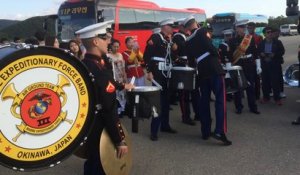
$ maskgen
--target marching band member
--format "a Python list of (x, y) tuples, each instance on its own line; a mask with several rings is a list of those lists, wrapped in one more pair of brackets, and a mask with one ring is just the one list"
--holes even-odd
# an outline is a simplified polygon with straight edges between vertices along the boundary
[[(189, 91), (189, 90), (178, 90), (180, 106), (182, 114), (182, 122), (189, 125), (195, 125), (195, 122), (191, 119), (190, 114), (191, 116), (190, 105), (190, 97), (192, 92), (192, 102), (196, 116), (199, 116), (199, 107), (199, 103), (200, 93), (198, 88), (192, 91), (194, 92)], [(173, 41), (178, 47), (176, 51), (174, 53), (176, 66), (180, 66), (183, 67), (188, 66), (188, 62), (186, 53), (185, 48), (185, 44), (187, 36), (187, 33), (183, 25), (184, 19), (186, 18), (182, 18), (177, 20), (179, 31), (173, 35)], [(196, 105), (193, 104), (196, 103)]]
[(146, 63), (147, 73), (147, 79), (151, 82), (154, 78), (163, 88), (160, 94), (161, 112), (159, 116), (152, 118), (151, 127), (151, 135), (150, 140), (154, 141), (158, 140), (157, 133), (160, 126), (162, 132), (175, 133), (178, 132), (170, 127), (169, 120), (169, 102), (168, 83), (170, 68), (168, 67), (172, 64), (171, 61), (171, 49), (175, 50), (176, 45), (171, 46), (171, 39), (173, 32), (173, 27), (174, 21), (171, 19), (167, 19), (160, 22), (161, 29), (161, 33), (154, 33), (150, 38), (147, 44), (144, 55), (144, 59)]
[(212, 42), (208, 35), (206, 30), (202, 28), (198, 28), (195, 18), (191, 16), (185, 19), (184, 25), (187, 30), (191, 32), (191, 35), (187, 39), (186, 45), (186, 49), (188, 54), (188, 58), (190, 63), (196, 65), (191, 67), (197, 67), (198, 71), (198, 76), (197, 76), (200, 86), (201, 93), (200, 104), (200, 117), (202, 136), (203, 139), (206, 140), (211, 136), (211, 125), (212, 121), (210, 111), (210, 94), (212, 90), (216, 98), (215, 103), (216, 121), (216, 125), (215, 130), (212, 136), (216, 139), (222, 141), (224, 145), (230, 145), (233, 143), (226, 138), (227, 125), (226, 116), (227, 115), (226, 108), (226, 97), (224, 81), (224, 71), (218, 59), (218, 55), (217, 51), (212, 44)]
[[(254, 38), (250, 35), (245, 35), (245, 31), (248, 20), (243, 20), (235, 23), (236, 29), (236, 37), (232, 38), (229, 43), (230, 51), (230, 57), (232, 57), (233, 64), (236, 64), (242, 67), (246, 78), (249, 83), (249, 87), (246, 88), (247, 97), (248, 101), (248, 105), (251, 112), (255, 114), (260, 114), (257, 108), (256, 100), (255, 95), (255, 83), (256, 75), (261, 73), (260, 59), (257, 59), (257, 51)], [(236, 109), (236, 114), (241, 114), (243, 109), (242, 98), (242, 90), (235, 93), (234, 97)]]
[(95, 76), (95, 80), (97, 92), (98, 103), (100, 103), (101, 109), (98, 115), (94, 116), (95, 118), (95, 123), (89, 136), (86, 144), (88, 153), (88, 158), (84, 165), (84, 175), (101, 175), (105, 174), (101, 165), (99, 154), (99, 145), (101, 133), (104, 128), (107, 130), (110, 137), (112, 141), (115, 145), (117, 149), (117, 156), (120, 158), (128, 152), (128, 148), (125, 142), (125, 136), (122, 128), (117, 116), (117, 112), (116, 89), (119, 88), (132, 89), (134, 86), (130, 84), (123, 84), (123, 87), (118, 87), (120, 85), (114, 81), (112, 70), (106, 67), (110, 64), (107, 60), (104, 60), (104, 56), (107, 52), (108, 43), (106, 40), (106, 33), (107, 23), (99, 23), (84, 28), (76, 32), (81, 38), (83, 43), (87, 50), (83, 63), (88, 67), (91, 72)]

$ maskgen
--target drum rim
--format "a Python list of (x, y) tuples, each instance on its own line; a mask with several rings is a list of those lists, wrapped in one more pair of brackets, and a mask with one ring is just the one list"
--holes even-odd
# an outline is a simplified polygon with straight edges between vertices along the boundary
[[(153, 92), (160, 91), (160, 88), (155, 86), (136, 86), (135, 88), (128, 92)], [(141, 89), (145, 89), (145, 90), (143, 90)], [(146, 89), (150, 89), (148, 90), (146, 90)]]
[(229, 71), (232, 70), (243, 70), (241, 66), (235, 65), (236, 66), (231, 66), (228, 70), (228, 68), (225, 69)]
[(15, 61), (21, 58), (34, 55), (43, 54), (52, 56), (57, 57), (67, 62), (73, 66), (79, 72), (83, 79), (87, 88), (89, 101), (89, 109), (88, 109), (86, 121), (83, 126), (77, 137), (73, 140), (71, 144), (62, 151), (48, 158), (42, 160), (34, 161), (21, 161), (12, 159), (8, 157), (3, 154), (0, 154), (0, 160), (0, 164), (6, 167), (13, 169), (17, 171), (34, 171), (52, 167), (58, 165), (62, 161), (66, 159), (71, 156), (73, 152), (74, 152), (79, 148), (80, 144), (84, 142), (91, 130), (91, 126), (92, 126), (96, 117), (87, 117), (90, 116), (95, 115), (96, 108), (95, 85), (89, 75), (90, 73), (85, 65), (79, 61), (76, 57), (72, 55), (68, 52), (64, 50), (51, 47), (43, 46), (27, 49), (24, 48), (20, 49), (16, 49), (16, 51), (4, 56), (1, 60), (0, 65), (0, 69), (2, 69), (6, 66)]
[(183, 71), (195, 71), (195, 69), (191, 67), (183, 66), (185, 67), (176, 66), (172, 67), (171, 71), (172, 70), (176, 70)]

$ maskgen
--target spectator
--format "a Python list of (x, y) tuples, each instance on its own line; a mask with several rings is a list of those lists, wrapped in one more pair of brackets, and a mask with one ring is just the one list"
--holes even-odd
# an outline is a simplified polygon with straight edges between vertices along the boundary
[(69, 51), (75, 55), (75, 57), (76, 57), (80, 60), (84, 59), (83, 58), (83, 55), (81, 50), (80, 47), (80, 43), (76, 40), (70, 40), (68, 44), (68, 49), (71, 50)]
[(59, 48), (59, 42), (57, 38), (58, 37), (52, 36), (47, 36), (45, 39), (45, 46), (50, 46), (55, 48)]
[(14, 43), (21, 43), (21, 41), (20, 37), (14, 37), (14, 41), (13, 39)]
[(1, 38), (0, 43), (1, 44), (9, 44), (9, 42), (7, 38)]
[[(126, 83), (127, 79), (126, 77), (125, 66), (125, 62), (122, 55), (119, 51), (120, 46), (120, 42), (117, 40), (113, 40), (111, 44), (112, 46), (112, 52), (106, 55), (112, 59), (112, 64), (114, 76), (115, 80), (120, 83)], [(122, 90), (118, 90), (117, 93), (117, 99), (120, 105), (120, 106), (118, 109), (118, 113), (120, 117), (125, 111), (126, 100), (125, 95), (125, 91), (124, 89)]]
[(258, 53), (260, 57), (261, 61), (262, 75), (262, 81), (263, 99), (260, 101), (263, 103), (267, 103), (270, 99), (270, 92), (272, 88), (274, 100), (278, 106), (282, 105), (282, 104), (280, 96), (280, 84), (278, 80), (282, 78), (281, 71), (281, 66), (282, 58), (285, 52), (284, 48), (282, 44), (282, 43), (277, 40), (274, 40), (272, 34), (272, 28), (270, 27), (266, 27), (263, 32), (265, 36), (265, 39), (259, 44), (258, 49)]
[[(284, 93), (284, 83), (283, 76), (282, 65), (281, 67), (281, 78), (279, 79), (280, 85), (280, 97), (282, 98), (286, 98), (286, 95)], [(282, 42), (280, 41), (282, 40), (279, 40), (280, 33), (280, 29), (276, 28), (275, 27), (272, 31), (273, 39), (278, 41), (283, 46)], [(284, 62), (284, 59), (285, 58), (281, 57), (281, 66)]]
[(34, 36), (38, 41), (40, 46), (45, 46), (45, 40), (46, 32), (42, 30), (38, 30), (34, 35)]
[(25, 44), (35, 45), (39, 45), (39, 41), (34, 37), (29, 38), (25, 39), (24, 43), (25, 41)]
[(137, 42), (134, 41), (132, 37), (127, 37), (125, 41), (127, 49), (127, 50), (122, 53), (124, 59), (126, 64), (126, 72), (129, 83), (131, 81), (132, 77), (135, 77), (136, 78), (134, 84), (134, 85), (139, 86), (145, 86), (145, 80), (144, 71), (141, 65), (143, 64), (143, 55), (140, 50)]

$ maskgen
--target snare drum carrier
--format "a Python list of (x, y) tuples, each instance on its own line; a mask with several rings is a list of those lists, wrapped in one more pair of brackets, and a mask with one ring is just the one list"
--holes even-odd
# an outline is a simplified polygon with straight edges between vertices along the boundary
[(85, 140), (93, 122), (93, 117), (87, 117), (93, 115), (96, 111), (95, 90), (91, 76), (83, 64), (70, 53), (64, 50), (47, 47), (43, 47), (33, 46), (20, 49), (12, 46), (8, 46), (0, 49), (0, 98), (1, 113), (0, 132), (0, 163), (14, 170), (23, 171), (34, 170), (54, 166), (61, 163), (61, 161), (72, 154)]

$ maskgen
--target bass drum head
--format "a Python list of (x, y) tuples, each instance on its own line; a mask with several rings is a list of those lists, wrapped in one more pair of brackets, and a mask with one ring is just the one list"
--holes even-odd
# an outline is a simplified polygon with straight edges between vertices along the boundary
[(122, 128), (125, 135), (125, 141), (128, 147), (128, 153), (124, 155), (121, 159), (117, 158), (117, 151), (115, 146), (111, 140), (107, 131), (104, 129), (101, 135), (100, 144), (100, 157), (102, 166), (104, 170), (107, 175), (129, 175), (132, 167), (132, 144), (131, 139), (125, 127), (122, 124)]
[(0, 63), (0, 99), (1, 112), (0, 116), (1, 120), (0, 125), (0, 163), (5, 166), (18, 171), (28, 171), (52, 167), (58, 164), (73, 153), (86, 138), (93, 122), (93, 117), (89, 117), (95, 113), (95, 88), (89, 73), (83, 64), (73, 56), (63, 50), (46, 47), (39, 47), (28, 49), (19, 49), (12, 53), (1, 58)]

